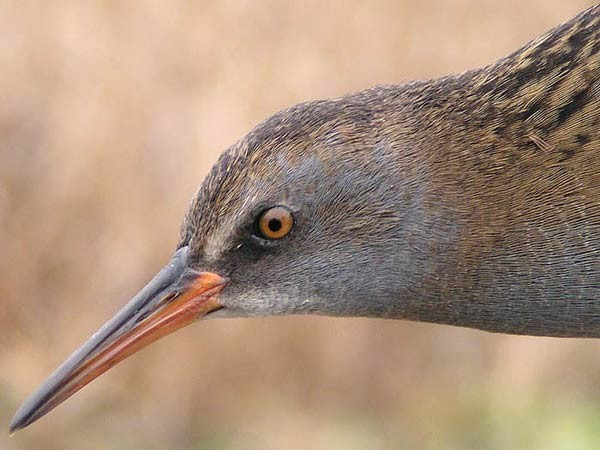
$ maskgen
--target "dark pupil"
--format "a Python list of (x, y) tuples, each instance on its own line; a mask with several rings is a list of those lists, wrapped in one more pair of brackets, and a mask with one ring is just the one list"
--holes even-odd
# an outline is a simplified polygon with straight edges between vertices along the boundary
[(278, 219), (272, 218), (274, 219), (270, 219), (268, 223), (268, 227), (270, 231), (275, 232), (279, 231), (282, 227), (282, 222)]

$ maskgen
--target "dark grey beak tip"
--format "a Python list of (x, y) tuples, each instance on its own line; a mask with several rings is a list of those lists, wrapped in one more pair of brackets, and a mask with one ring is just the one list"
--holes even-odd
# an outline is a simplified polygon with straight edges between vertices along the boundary
[(13, 436), (12, 435), (16, 432), (32, 423), (36, 419), (32, 419), (31, 414), (28, 414), (30, 407), (26, 402), (18, 409), (14, 416), (9, 425), (9, 435)]
[(12, 435), (11, 436), (17, 431), (26, 426), (27, 424), (23, 417), (19, 415), (19, 411), (18, 411), (15, 416), (10, 423), (9, 428), (9, 435)]

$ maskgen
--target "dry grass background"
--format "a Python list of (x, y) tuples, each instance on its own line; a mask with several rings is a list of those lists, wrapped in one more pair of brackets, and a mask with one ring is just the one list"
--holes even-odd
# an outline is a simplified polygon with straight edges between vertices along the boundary
[[(219, 153), (263, 118), (284, 107), (304, 100), (336, 96), (377, 84), (437, 76), (487, 64), (590, 5), (588, 0), (505, 0), (281, 2), (277, 1), (17, 1), (0, 0), (0, 426), (6, 429), (16, 406), (79, 344), (118, 309), (167, 260), (177, 240), (179, 224), (189, 200)], [(600, 344), (594, 341), (499, 336), (448, 327), (389, 321), (300, 317), (257, 320), (208, 321), (185, 329), (126, 361), (35, 425), (11, 438), (0, 432), (1, 449), (502, 449), (597, 449), (600, 445)]]

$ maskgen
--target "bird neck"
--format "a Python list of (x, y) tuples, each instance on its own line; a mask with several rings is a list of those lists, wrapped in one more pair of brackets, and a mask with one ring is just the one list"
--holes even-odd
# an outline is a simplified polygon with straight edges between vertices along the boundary
[[(401, 148), (412, 147), (401, 165), (425, 174), (413, 191), (426, 186), (419, 217), (428, 218), (420, 237), (429, 243), (417, 248), (412, 256), (416, 261), (428, 260), (426, 272), (415, 268), (412, 282), (403, 286), (402, 298), (409, 298), (386, 315), (508, 333), (555, 336), (600, 336), (600, 165), (600, 44), (600, 5), (581, 14), (493, 65), (457, 76), (399, 86), (401, 119), (381, 132), (388, 137), (403, 135)], [(423, 226), (413, 222), (412, 230)]]

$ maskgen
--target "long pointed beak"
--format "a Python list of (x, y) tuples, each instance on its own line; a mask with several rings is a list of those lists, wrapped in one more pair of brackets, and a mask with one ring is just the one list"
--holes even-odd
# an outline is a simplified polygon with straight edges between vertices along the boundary
[(27, 426), (46, 414), (79, 390), (121, 361), (154, 341), (187, 325), (210, 312), (222, 308), (216, 299), (226, 283), (224, 278), (211, 272), (197, 272), (187, 269), (188, 247), (183, 247), (177, 251), (169, 263), (125, 306), (62, 364), (23, 404), (16, 413), (10, 425), (10, 433)]

